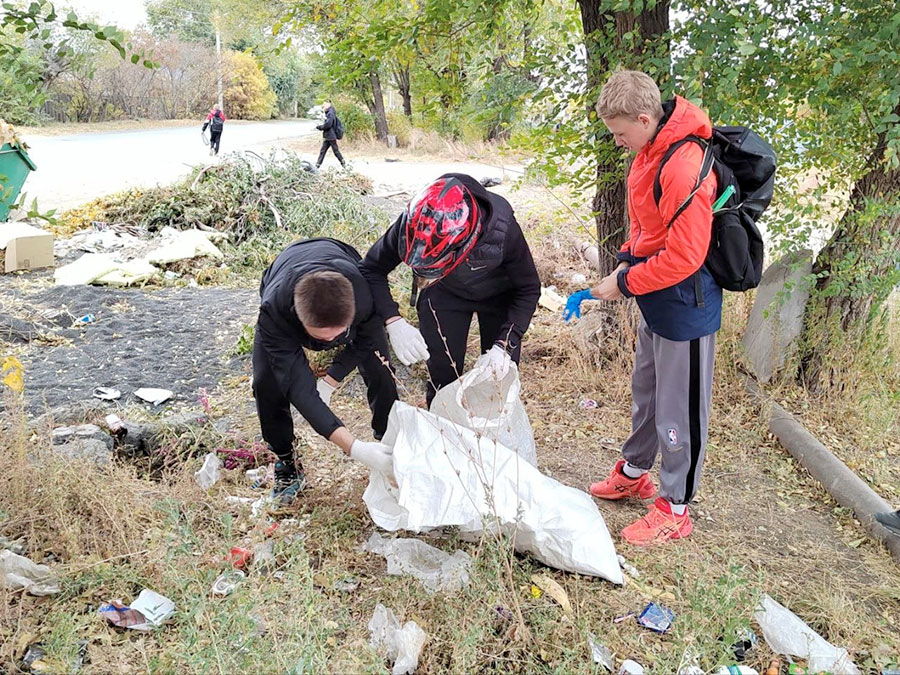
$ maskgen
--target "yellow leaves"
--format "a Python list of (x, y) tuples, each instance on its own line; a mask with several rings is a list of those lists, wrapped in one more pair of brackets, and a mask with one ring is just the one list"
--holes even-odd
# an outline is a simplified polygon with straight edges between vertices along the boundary
[(24, 389), (24, 369), (20, 361), (15, 356), (6, 356), (0, 364), (0, 382), (14, 391), (20, 394)]

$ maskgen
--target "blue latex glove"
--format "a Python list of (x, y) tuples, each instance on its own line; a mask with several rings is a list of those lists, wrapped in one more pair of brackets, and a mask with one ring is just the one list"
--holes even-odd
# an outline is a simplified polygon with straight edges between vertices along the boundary
[(563, 318), (567, 323), (573, 316), (580, 319), (581, 317), (581, 303), (585, 300), (590, 299), (594, 299), (589, 288), (575, 292), (568, 297), (563, 313)]

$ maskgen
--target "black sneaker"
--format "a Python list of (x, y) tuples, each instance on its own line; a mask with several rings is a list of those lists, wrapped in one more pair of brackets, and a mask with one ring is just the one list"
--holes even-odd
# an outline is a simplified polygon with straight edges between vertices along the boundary
[(291, 505), (299, 494), (304, 488), (306, 484), (306, 480), (302, 469), (298, 471), (295, 466), (286, 463), (278, 460), (275, 465), (275, 480), (271, 495), (273, 500), (277, 502), (282, 506), (286, 506)]
[(900, 535), (900, 509), (899, 511), (875, 513), (874, 515), (875, 519), (894, 534)]

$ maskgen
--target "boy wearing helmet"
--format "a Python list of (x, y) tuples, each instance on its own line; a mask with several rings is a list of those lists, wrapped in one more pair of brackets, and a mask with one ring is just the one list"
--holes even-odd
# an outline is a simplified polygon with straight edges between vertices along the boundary
[[(519, 363), (522, 336), (528, 327), (540, 294), (540, 283), (530, 250), (509, 203), (503, 197), (489, 192), (470, 175), (450, 173), (440, 177), (419, 193), (380, 239), (369, 249), (361, 268), (371, 287), (377, 311), (384, 318), (391, 344), (398, 358), (406, 365), (427, 359), (429, 378), (426, 399), (429, 405), (438, 389), (456, 380), (463, 371), (468, 334), (473, 313), (478, 317), (482, 353), (488, 353), (490, 366), (501, 379), (512, 361)], [(411, 304), (417, 307), (420, 331), (408, 323), (399, 315), (399, 307), (392, 297), (386, 276), (403, 261), (412, 268), (414, 276)]]

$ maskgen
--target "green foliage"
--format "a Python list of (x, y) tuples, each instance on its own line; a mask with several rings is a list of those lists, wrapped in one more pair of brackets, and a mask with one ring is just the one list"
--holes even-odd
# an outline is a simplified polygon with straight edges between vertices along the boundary
[(290, 50), (284, 50), (276, 54), (263, 56), (262, 66), (271, 87), (276, 96), (278, 111), (283, 115), (290, 115), (294, 113), (294, 106), (296, 102), (298, 114), (302, 114), (315, 103), (315, 94), (313, 78), (313, 67), (308, 58)]
[(149, 0), (146, 4), (147, 24), (152, 34), (162, 40), (174, 37), (186, 42), (194, 42), (209, 45), (215, 45), (215, 30), (212, 20), (212, 8), (209, 0)]
[(33, 125), (39, 122), (38, 110), (45, 98), (44, 92), (30, 84), (40, 80), (43, 71), (40, 56), (32, 51), (23, 51), (11, 56), (5, 63), (0, 59), (0, 91), (4, 92), (0, 100), (0, 118), (14, 124)]
[(407, 147), (410, 143), (413, 126), (411, 121), (402, 112), (389, 112), (387, 115), (388, 125), (391, 131), (397, 138), (399, 147)]
[(277, 113), (277, 99), (259, 63), (251, 54), (244, 52), (231, 52), (228, 56), (231, 71), (230, 84), (224, 94), (228, 115), (241, 119), (269, 119)]
[(361, 138), (367, 134), (371, 135), (371, 131), (373, 127), (373, 121), (371, 115), (351, 98), (346, 96), (336, 97), (333, 103), (336, 112), (344, 127), (345, 135), (345, 139), (349, 140)]

